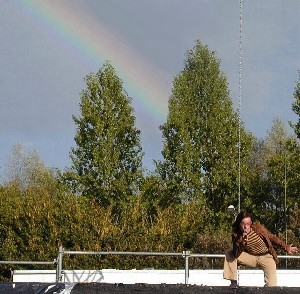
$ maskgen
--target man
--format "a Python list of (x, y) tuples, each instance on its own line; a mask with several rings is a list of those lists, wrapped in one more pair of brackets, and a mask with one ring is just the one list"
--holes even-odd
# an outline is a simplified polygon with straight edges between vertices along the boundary
[(277, 285), (276, 265), (278, 262), (278, 258), (275, 250), (273, 246), (274, 245), (278, 246), (290, 254), (298, 253), (298, 249), (292, 245), (288, 245), (271, 233), (262, 225), (258, 222), (254, 222), (251, 213), (244, 211), (238, 214), (232, 228), (233, 230), (232, 239), (233, 248), (225, 254), (224, 271), (223, 275), (224, 279), (231, 280), (231, 287), (237, 287), (237, 265), (245, 265), (251, 267), (257, 267), (262, 269), (264, 273), (265, 286), (271, 287)]

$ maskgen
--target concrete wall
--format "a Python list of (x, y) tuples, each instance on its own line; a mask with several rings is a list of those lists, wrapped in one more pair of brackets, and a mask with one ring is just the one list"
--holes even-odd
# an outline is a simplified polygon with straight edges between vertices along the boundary
[[(126, 270), (104, 269), (102, 270), (67, 270), (63, 271), (63, 277), (62, 282), (67, 283), (89, 283), (93, 282), (106, 283), (113, 283), (134, 284), (138, 283), (155, 284), (185, 284), (185, 270)], [(230, 282), (223, 279), (223, 270), (190, 270), (188, 283), (192, 285), (219, 286), (228, 286)], [(56, 279), (56, 270), (15, 270), (13, 273), (13, 282), (30, 282), (55, 283)], [(251, 286), (264, 287), (264, 281), (263, 272), (260, 270), (239, 270), (239, 286)], [(300, 270), (277, 270), (278, 280), (278, 286), (293, 287), (300, 287)]]

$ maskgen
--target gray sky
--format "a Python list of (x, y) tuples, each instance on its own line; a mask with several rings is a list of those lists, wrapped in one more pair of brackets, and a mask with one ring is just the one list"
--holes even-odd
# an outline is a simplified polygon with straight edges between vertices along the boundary
[[(74, 144), (75, 126), (71, 116), (78, 113), (81, 90), (85, 87), (84, 78), (88, 73), (97, 71), (103, 64), (104, 60), (110, 60), (124, 82), (124, 87), (132, 99), (137, 119), (137, 127), (142, 131), (142, 142), (145, 155), (144, 166), (152, 170), (152, 160), (161, 158), (162, 140), (158, 127), (166, 121), (168, 96), (171, 92), (173, 78), (183, 69), (186, 51), (191, 49), (198, 39), (216, 53), (221, 62), (221, 68), (228, 78), (230, 93), (235, 109), (238, 109), (239, 87), (239, 0), (74, 0), (14, 1), (0, 0), (0, 134), (0, 175), (14, 143), (19, 142), (28, 150), (36, 150), (47, 166), (63, 168), (70, 166), (69, 151)], [(300, 0), (243, 0), (243, 21), (242, 99), (241, 118), (246, 128), (258, 137), (263, 138), (271, 127), (274, 118), (296, 121), (297, 117), (292, 111), (293, 93), (300, 67)], [(155, 95), (151, 96), (151, 89), (156, 90)]]

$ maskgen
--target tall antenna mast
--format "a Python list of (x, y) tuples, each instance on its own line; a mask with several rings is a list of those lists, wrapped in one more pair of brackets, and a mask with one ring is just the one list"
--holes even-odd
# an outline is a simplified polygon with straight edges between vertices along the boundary
[(238, 107), (238, 158), (238, 212), (240, 212), (241, 206), (241, 117), (242, 95), (242, 63), (243, 59), (242, 44), (242, 38), (243, 12), (243, 1), (241, 0), (239, 2), (240, 7), (239, 16), (239, 86)]

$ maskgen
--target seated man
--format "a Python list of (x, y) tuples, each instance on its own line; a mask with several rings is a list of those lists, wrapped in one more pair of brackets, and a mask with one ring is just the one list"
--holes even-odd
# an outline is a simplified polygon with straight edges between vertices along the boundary
[(298, 252), (297, 247), (292, 246), (294, 244), (288, 245), (271, 233), (262, 225), (258, 222), (253, 223), (253, 219), (251, 213), (244, 211), (238, 214), (235, 221), (232, 226), (233, 231), (232, 236), (232, 243), (233, 247), (232, 250), (228, 251), (225, 256), (224, 267), (224, 271), (223, 275), (224, 279), (231, 280), (231, 287), (237, 287), (237, 265), (245, 265), (251, 267), (257, 267), (262, 269), (264, 273), (265, 286), (277, 286), (276, 264), (278, 263), (278, 258), (273, 245), (276, 245), (280, 247), (290, 254)]

